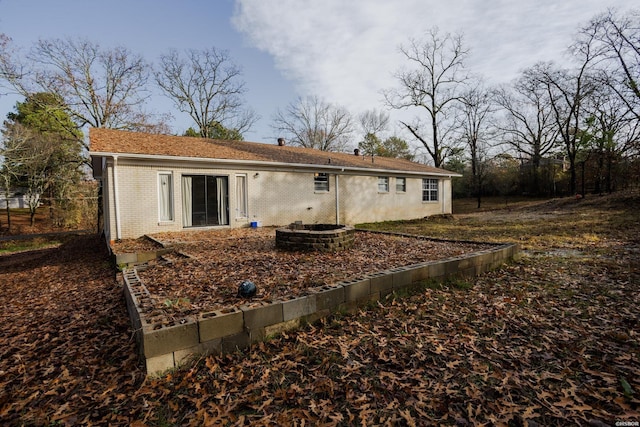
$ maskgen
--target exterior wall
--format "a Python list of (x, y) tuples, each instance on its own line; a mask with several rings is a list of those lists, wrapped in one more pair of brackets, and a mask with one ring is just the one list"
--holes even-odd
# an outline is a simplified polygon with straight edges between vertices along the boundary
[(5, 209), (7, 205), (7, 200), (10, 209), (19, 209), (28, 208), (29, 206), (28, 202), (25, 195), (23, 194), (16, 195), (14, 192), (9, 194), (13, 194), (7, 199), (4, 194), (0, 196), (0, 209)]
[[(411, 219), (443, 213), (451, 213), (451, 179), (440, 177), (439, 200), (435, 202), (422, 202), (422, 178), (406, 176), (406, 193), (396, 193), (396, 176), (389, 176), (389, 193), (378, 193), (378, 176), (364, 176), (352, 174), (330, 175), (328, 192), (314, 192), (314, 171), (232, 169), (196, 164), (177, 167), (173, 164), (159, 164), (118, 158), (115, 170), (117, 175), (120, 238), (134, 238), (151, 233), (202, 229), (202, 227), (184, 228), (182, 218), (182, 192), (181, 179), (183, 175), (212, 175), (228, 177), (229, 193), (228, 201), (229, 225), (208, 228), (247, 227), (252, 221), (259, 221), (262, 226), (284, 225), (297, 221), (305, 223), (336, 223), (336, 203), (339, 207), (338, 223), (351, 224), (388, 220)], [(116, 202), (114, 197), (113, 160), (109, 158), (103, 178), (105, 231), (109, 240), (117, 240)], [(159, 217), (159, 172), (168, 172), (172, 173), (173, 207), (173, 220), (160, 222)], [(247, 185), (248, 215), (239, 219), (236, 195), (236, 178), (240, 175), (245, 176)]]
[(439, 178), (439, 200), (432, 202), (422, 202), (422, 178), (405, 176), (406, 180), (406, 192), (396, 192), (396, 181), (398, 177), (394, 176), (389, 176), (389, 192), (378, 192), (378, 176), (340, 176), (340, 221), (346, 224), (392, 220), (405, 220), (446, 213), (451, 213), (451, 179)]
[(249, 213), (252, 221), (258, 220), (264, 225), (284, 225), (297, 221), (305, 223), (335, 223), (335, 186), (331, 178), (329, 192), (314, 192), (314, 172), (282, 172), (258, 171), (259, 176), (255, 177), (256, 171), (248, 173), (249, 191)]

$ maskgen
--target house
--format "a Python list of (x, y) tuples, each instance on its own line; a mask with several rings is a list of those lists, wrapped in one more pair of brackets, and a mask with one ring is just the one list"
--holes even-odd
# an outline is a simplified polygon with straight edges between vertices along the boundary
[(24, 193), (26, 189), (21, 188), (19, 189), (10, 191), (8, 199), (5, 194), (0, 194), (0, 208), (6, 208), (8, 203), (10, 209), (20, 209), (29, 207), (27, 197)]
[(451, 213), (451, 179), (459, 174), (402, 159), (366, 156), (358, 154), (338, 153), (288, 146), (281, 140), (276, 144), (217, 140), (130, 132), (92, 127), (90, 131), (90, 152), (95, 178), (101, 181), (105, 234), (108, 241), (138, 237), (148, 233), (171, 232), (201, 228), (229, 228), (255, 226), (287, 225), (293, 222), (343, 224), (420, 218), (431, 215)]

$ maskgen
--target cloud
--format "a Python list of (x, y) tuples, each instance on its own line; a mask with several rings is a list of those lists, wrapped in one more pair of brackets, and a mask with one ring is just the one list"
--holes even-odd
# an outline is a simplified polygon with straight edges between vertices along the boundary
[[(270, 54), (279, 70), (294, 84), (299, 95), (317, 95), (357, 112), (383, 106), (380, 91), (397, 85), (393, 74), (405, 63), (397, 48), (413, 37), (418, 39), (434, 26), (442, 32), (463, 33), (465, 44), (471, 51), (467, 64), (471, 71), (482, 75), (491, 83), (506, 83), (517, 77), (520, 71), (540, 61), (567, 61), (563, 54), (580, 26), (610, 5), (600, 0), (523, 0), (516, 2), (509, 0), (478, 1), (474, 0), (401, 0), (392, 2), (387, 0), (237, 0), (232, 24), (257, 48)], [(619, 0), (614, 5), (624, 10), (634, 7), (633, 1)]]

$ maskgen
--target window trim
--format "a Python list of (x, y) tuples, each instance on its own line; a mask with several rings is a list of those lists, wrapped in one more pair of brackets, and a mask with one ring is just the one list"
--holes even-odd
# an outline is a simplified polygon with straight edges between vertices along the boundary
[[(236, 220), (245, 220), (249, 218), (248, 193), (248, 174), (236, 174), (235, 179), (236, 189), (236, 210)], [(242, 195), (244, 200), (240, 200), (241, 196), (239, 193), (239, 186), (241, 180), (244, 180), (244, 187), (242, 190)], [(245, 212), (242, 212), (242, 207), (244, 207)]]
[[(389, 182), (390, 180), (388, 176), (378, 176), (378, 185), (377, 183), (378, 189), (378, 193), (389, 193), (390, 188), (390, 184)], [(381, 183), (383, 186), (382, 190), (381, 188)]]
[[(422, 203), (430, 203), (439, 202), (440, 184), (440, 180), (436, 178), (422, 178)], [(431, 185), (435, 183), (435, 188)], [(431, 197), (435, 194), (435, 198)], [(427, 189), (425, 184), (428, 184)], [(429, 196), (425, 198), (426, 194)]]
[[(174, 183), (173, 175), (173, 171), (158, 171), (157, 176), (157, 180), (158, 188), (157, 186), (158, 206), (158, 223), (173, 223), (175, 220), (175, 204), (174, 202), (175, 198), (173, 181)], [(163, 185), (161, 180), (163, 176), (168, 176), (169, 180), (168, 185), (169, 185), (168, 200), (167, 199), (168, 207), (168, 211), (169, 215), (168, 218), (163, 218), (163, 214), (164, 210), (162, 205), (163, 201), (162, 192), (161, 186)]]
[[(396, 193), (398, 193), (402, 194), (406, 193), (407, 178), (405, 177), (396, 177)], [(399, 191), (398, 186), (399, 182), (402, 182), (402, 186), (400, 190)]]
[[(314, 193), (326, 193), (330, 192), (329, 174), (325, 172), (315, 172), (314, 175)], [(320, 183), (324, 188), (326, 185), (326, 189), (322, 188), (318, 188)], [(322, 177), (327, 179), (319, 179)]]

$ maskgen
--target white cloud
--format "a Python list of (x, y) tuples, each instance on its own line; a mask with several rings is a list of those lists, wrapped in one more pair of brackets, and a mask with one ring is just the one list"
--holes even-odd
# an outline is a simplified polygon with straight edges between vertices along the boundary
[(461, 32), (471, 53), (467, 64), (472, 71), (484, 75), (491, 83), (507, 82), (515, 78), (522, 69), (542, 60), (563, 61), (563, 53), (580, 25), (610, 6), (625, 10), (634, 7), (633, 2), (624, 0), (608, 3), (597, 0), (522, 0), (518, 1), (506, 0), (481, 1), (467, 0), (401, 0), (392, 2), (387, 0), (237, 0), (233, 21), (236, 28), (247, 36), (252, 44), (272, 56), (278, 69), (293, 82), (299, 95), (317, 95), (358, 112), (365, 109), (382, 107), (380, 91), (396, 84), (392, 74), (404, 63), (397, 49), (411, 37), (419, 37), (435, 25), (443, 32)]

